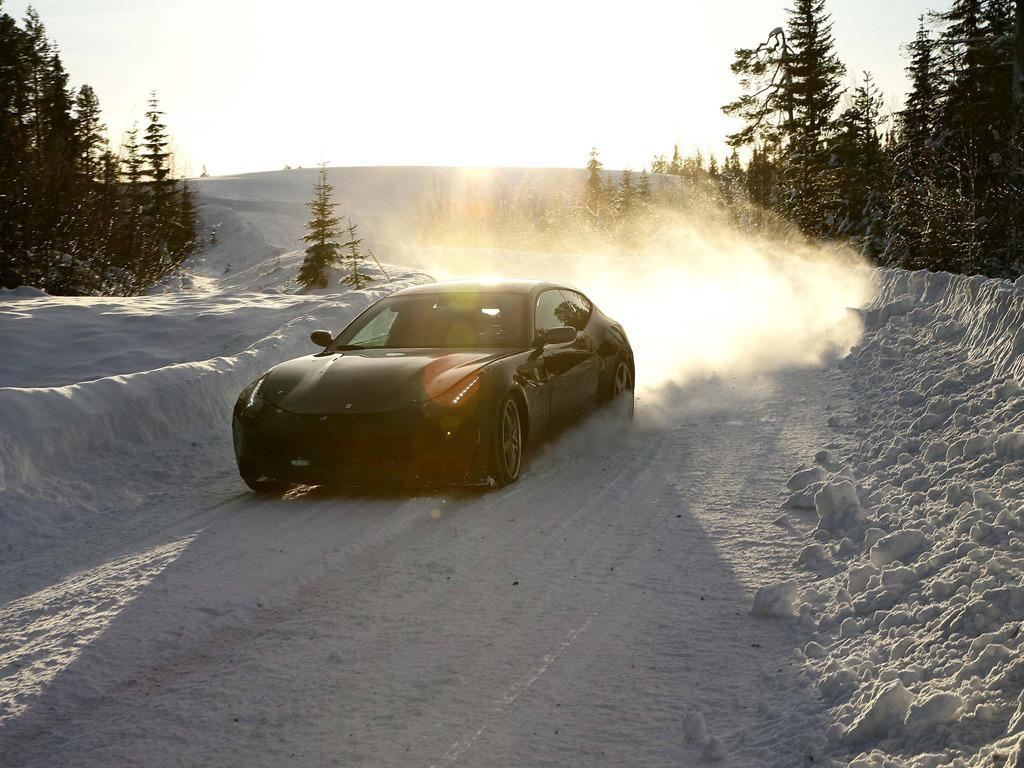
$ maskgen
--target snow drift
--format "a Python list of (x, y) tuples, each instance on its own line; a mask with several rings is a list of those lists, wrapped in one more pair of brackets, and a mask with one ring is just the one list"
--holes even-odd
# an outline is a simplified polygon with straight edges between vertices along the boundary
[(922, 272), (882, 271), (877, 298), (865, 311), (866, 335), (834, 374), (849, 379), (855, 407), (853, 420), (836, 419), (837, 440), (790, 480), (789, 516), (813, 514), (818, 523), (811, 536), (817, 556), (795, 563), (815, 579), (796, 599), (796, 611), (812, 634), (800, 656), (834, 722), (825, 739), (811, 737), (810, 754), (832, 758), (836, 766), (1017, 766), (1024, 750), (1024, 513), (1024, 391), (1018, 383), (1024, 369), (1024, 283)]

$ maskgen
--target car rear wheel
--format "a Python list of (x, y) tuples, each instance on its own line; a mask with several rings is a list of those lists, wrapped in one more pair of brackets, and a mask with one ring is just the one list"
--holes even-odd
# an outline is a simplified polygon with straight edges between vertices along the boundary
[[(627, 362), (620, 359), (616, 364), (612, 381), (611, 402), (614, 408), (621, 407), (629, 419), (633, 418), (635, 406), (633, 373)], [(628, 396), (628, 404), (626, 399)]]
[(504, 486), (516, 481), (520, 474), (523, 460), (524, 438), (523, 421), (519, 403), (513, 395), (506, 395), (498, 410), (494, 434), (494, 458), (495, 480), (499, 486)]

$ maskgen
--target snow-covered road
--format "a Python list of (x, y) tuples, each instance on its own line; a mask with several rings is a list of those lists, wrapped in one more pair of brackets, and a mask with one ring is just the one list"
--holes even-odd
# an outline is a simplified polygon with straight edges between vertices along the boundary
[[(435, 495), (355, 495), (308, 488), (274, 500), (245, 494), (226, 461), (149, 506), (130, 526), (102, 525), (59, 547), (1, 569), (0, 749), (3, 765), (285, 765), (689, 765), (715, 758), (723, 741), (725, 765), (796, 765), (819, 708), (798, 679), (792, 652), (799, 642), (795, 625), (749, 615), (754, 588), (788, 572), (806, 531), (773, 525), (784, 481), (795, 464), (833, 437), (825, 425), (843, 398), (835, 371), (805, 370), (701, 384), (673, 403), (641, 403), (636, 427), (620, 450), (594, 450), (593, 429), (607, 433), (607, 424), (590, 424), (541, 455), (519, 484), (503, 490)], [(231, 455), (223, 428), (192, 435), (204, 456)]]
[(294, 287), (305, 181), (289, 172), (217, 180), (204, 210), (220, 238), (161, 294), (128, 298), (50, 297), (28, 288), (0, 295), (0, 766), (573, 766), (824, 765), (830, 768), (1022, 768), (1024, 762), (1024, 282), (864, 268), (819, 249), (716, 232), (699, 216), (647, 254), (552, 254), (475, 248), (421, 251), (385, 239), (410, 213), (385, 195), (410, 192), (381, 169), (336, 169), (344, 190), (363, 199), (375, 247), (453, 269), (576, 277), (629, 330), (637, 353), (641, 397), (633, 430), (597, 416), (544, 451), (515, 486), (500, 490), (362, 494), (299, 488), (280, 498), (255, 498), (236, 476), (228, 428), (231, 405), (241, 388), (270, 366), (307, 352), (313, 328), (341, 328), (374, 299), (430, 277), (391, 263), (367, 292), (330, 288), (311, 296)]

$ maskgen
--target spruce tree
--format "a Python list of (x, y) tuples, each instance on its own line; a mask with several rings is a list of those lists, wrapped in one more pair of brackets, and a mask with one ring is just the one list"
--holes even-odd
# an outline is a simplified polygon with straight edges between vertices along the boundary
[(638, 185), (638, 195), (641, 201), (648, 203), (652, 200), (653, 193), (651, 185), (651, 176), (646, 166), (640, 173)]
[(614, 201), (616, 213), (622, 217), (627, 217), (631, 215), (634, 209), (637, 194), (633, 179), (632, 169), (627, 168), (622, 171), (617, 191), (614, 196)]
[(370, 276), (360, 271), (361, 263), (364, 258), (361, 249), (362, 238), (358, 237), (356, 226), (349, 219), (345, 230), (349, 239), (343, 244), (345, 265), (348, 272), (339, 282), (351, 286), (353, 290), (361, 290), (374, 279)]
[(883, 152), (880, 128), (884, 121), (881, 115), (883, 99), (870, 73), (865, 72), (863, 82), (855, 88), (848, 107), (838, 119), (838, 132), (831, 149), (831, 157), (837, 172), (837, 195), (838, 201), (831, 234), (847, 238), (859, 245), (863, 251), (873, 256), (880, 254), (885, 249), (884, 220), (888, 203), (886, 159)]
[(169, 220), (173, 218), (170, 214), (174, 183), (170, 176), (168, 138), (166, 126), (162, 121), (164, 113), (160, 110), (156, 92), (151, 92), (146, 113), (147, 124), (145, 129), (142, 146), (142, 157), (145, 162), (144, 170), (149, 182), (147, 186), (149, 204), (147, 213), (150, 225), (157, 231), (162, 233)]
[(835, 54), (831, 20), (825, 11), (825, 0), (796, 0), (794, 8), (788, 11), (788, 40), (793, 52), (787, 64), (788, 84), (786, 97), (792, 110), (784, 125), (786, 160), (783, 172), (783, 191), (784, 211), (810, 234), (823, 234), (829, 230), (828, 214), (836, 208), (837, 196), (834, 178), (828, 167), (827, 141), (834, 130), (833, 116), (841, 93), (841, 80), (846, 70)]
[(942, 249), (935, 239), (935, 233), (941, 229), (935, 219), (941, 212), (937, 204), (942, 197), (937, 191), (938, 157), (935, 146), (938, 99), (940, 80), (936, 57), (936, 41), (930, 36), (922, 16), (915, 40), (908, 45), (909, 63), (906, 69), (911, 85), (904, 109), (896, 115), (896, 142), (892, 152), (890, 167), (891, 202), (886, 219), (886, 247), (884, 258), (886, 263), (911, 269), (940, 269), (943, 265)]
[(727, 138), (731, 147), (755, 145), (763, 157), (758, 160), (779, 163), (781, 188), (770, 196), (790, 218), (810, 234), (824, 234), (829, 230), (838, 200), (835, 177), (829, 166), (828, 143), (835, 130), (834, 114), (841, 92), (840, 82), (846, 70), (835, 54), (831, 20), (825, 10), (825, 0), (794, 0), (794, 7), (787, 9), (788, 25), (773, 30), (765, 42), (755, 48), (737, 49), (731, 70), (739, 77), (743, 92), (739, 98), (723, 107), (726, 114), (743, 119), (743, 126)]
[(592, 211), (596, 211), (602, 206), (604, 195), (601, 174), (602, 166), (597, 148), (592, 146), (586, 167), (588, 174), (586, 185), (586, 204)]
[(79, 161), (82, 174), (89, 180), (95, 180), (101, 175), (101, 159), (106, 149), (106, 140), (104, 134), (106, 127), (102, 122), (99, 101), (92, 87), (86, 84), (80, 88), (75, 98), (75, 119), (79, 140)]
[[(188, 253), (188, 249), (169, 245), (169, 238), (184, 238), (180, 225), (185, 225), (176, 201), (171, 207), (175, 228), (162, 229), (142, 220), (147, 211), (142, 204), (154, 182), (143, 182), (144, 168), (136, 139), (131, 139), (124, 178), (117, 158), (107, 149), (98, 97), (88, 85), (73, 91), (57, 48), (48, 38), (39, 14), (29, 8), (22, 28), (8, 15), (0, 11), (0, 281), (5, 286), (32, 284), (53, 293), (135, 293), (150, 285)], [(164, 178), (172, 193), (174, 183)]]
[(306, 225), (306, 234), (302, 237), (307, 246), (297, 281), (306, 290), (327, 287), (326, 269), (338, 260), (341, 245), (336, 240), (341, 235), (340, 218), (334, 215), (336, 204), (332, 201), (333, 186), (328, 182), (326, 165), (322, 164), (319, 172), (318, 181), (314, 188), (314, 197), (307, 205), (313, 215)]
[(671, 175), (678, 176), (682, 174), (683, 164), (680, 153), (678, 144), (673, 144), (673, 152), (669, 163), (667, 172)]

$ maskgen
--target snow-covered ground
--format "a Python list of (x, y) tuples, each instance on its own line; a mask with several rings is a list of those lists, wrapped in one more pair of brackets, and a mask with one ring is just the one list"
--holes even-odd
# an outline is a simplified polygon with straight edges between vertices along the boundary
[(789, 604), (811, 635), (798, 656), (833, 724), (813, 742), (812, 752), (841, 755), (857, 766), (1024, 766), (1024, 516), (1024, 390), (1018, 382), (1024, 370), (1024, 284), (947, 275), (891, 271), (883, 274), (879, 298), (865, 314), (868, 334), (831, 376), (850, 387), (854, 408), (850, 417), (833, 417), (832, 426), (843, 439), (825, 449), (790, 479), (786, 521), (806, 519), (798, 510), (808, 508), (818, 524), (794, 563), (815, 579)]
[[(416, 252), (402, 228), (431, 184), (463, 175), (434, 169), (337, 169), (332, 180), (385, 265), (369, 291), (296, 294), (297, 244), (313, 173), (294, 171), (203, 181), (204, 214), (218, 241), (159, 291), (133, 299), (52, 298), (26, 289), (0, 294), (0, 759), (0, 766), (211, 765), (584, 766), (605, 765), (813, 765), (1014, 766), (1022, 713), (1018, 631), (1024, 616), (1020, 520), (1024, 475), (1024, 394), (1015, 383), (1024, 365), (1024, 290), (1001, 282), (893, 272), (872, 276), (857, 266), (687, 228), (680, 254), (664, 243), (625, 262), (479, 250), (442, 256), (451, 272), (515, 271), (572, 278), (625, 323), (638, 350), (640, 398), (633, 430), (595, 417), (543, 451), (516, 485), (502, 490), (358, 494), (303, 488), (279, 498), (254, 498), (233, 468), (228, 417), (236, 392), (266, 367), (307, 351), (313, 328), (339, 328), (378, 296), (430, 277), (413, 269), (439, 259)], [(579, 183), (573, 172), (550, 172), (549, 184)]]

